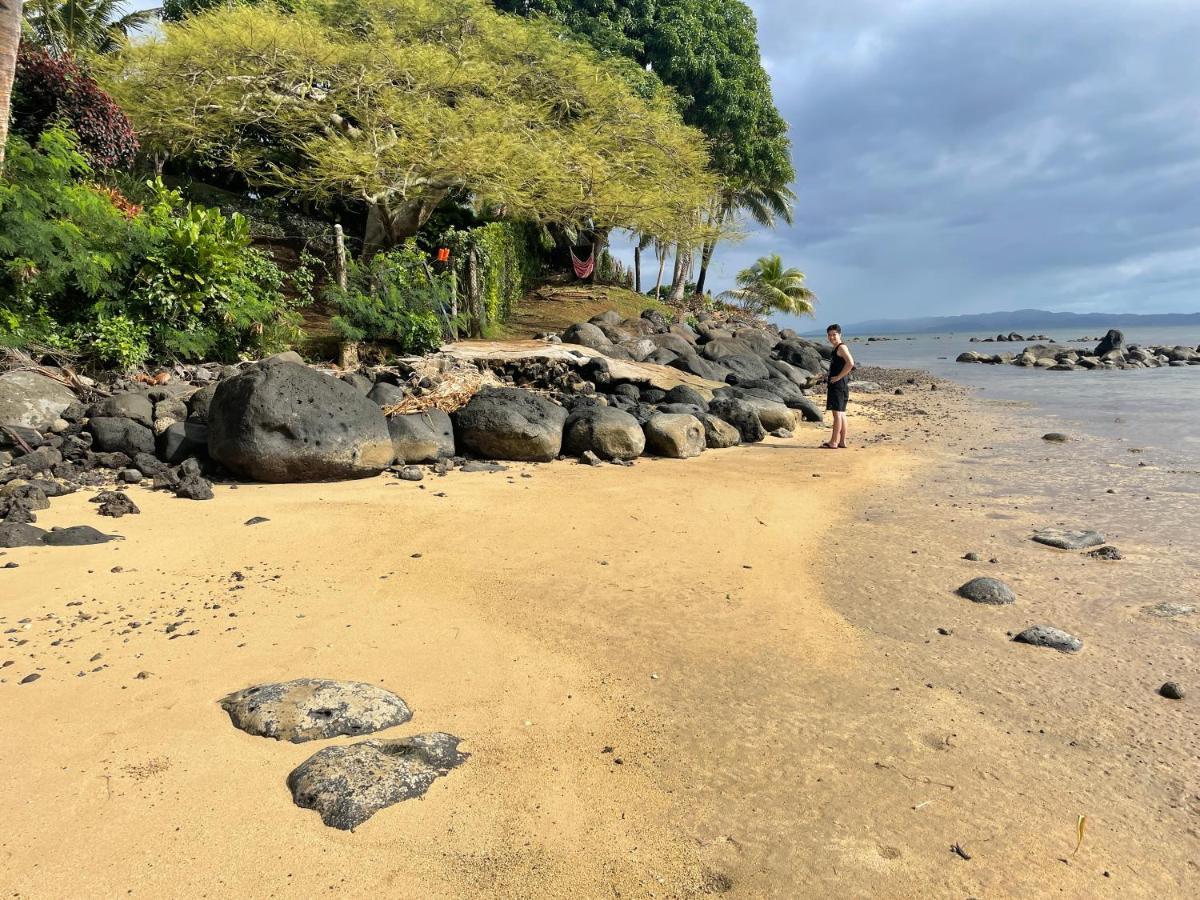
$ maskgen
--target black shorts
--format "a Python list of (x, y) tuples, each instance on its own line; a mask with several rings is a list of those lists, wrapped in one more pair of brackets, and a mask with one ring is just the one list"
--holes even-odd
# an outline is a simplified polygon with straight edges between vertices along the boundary
[(827, 389), (827, 403), (826, 408), (828, 411), (845, 412), (849, 398), (849, 383), (847, 379), (843, 379), (837, 382), (828, 384)]

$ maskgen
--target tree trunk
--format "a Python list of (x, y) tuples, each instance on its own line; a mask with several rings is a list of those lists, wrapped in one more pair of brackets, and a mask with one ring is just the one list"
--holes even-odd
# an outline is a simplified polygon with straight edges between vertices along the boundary
[(675, 275), (668, 302), (678, 302), (682, 301), (686, 292), (686, 282), (691, 270), (691, 249), (679, 244), (676, 252)]
[(4, 154), (8, 133), (11, 99), (17, 55), (21, 36), (22, 10), (22, 0), (0, 0), (0, 174), (4, 167)]
[(634, 246), (634, 289), (636, 293), (641, 294), (642, 290), (641, 283), (641, 251), (640, 242)]
[(701, 264), (695, 290), (696, 295), (703, 295), (705, 287), (707, 273), (715, 247), (715, 240), (710, 240), (705, 242), (702, 251), (701, 260)]
[(377, 252), (397, 246), (416, 234), (448, 193), (448, 189), (430, 189), (418, 199), (374, 202), (369, 208), (364, 237), (364, 257), (368, 259)]
[(655, 292), (655, 300), (661, 300), (661, 291), (666, 258), (667, 258), (667, 250), (666, 246), (656, 247), (656, 254), (658, 261), (658, 271)]
[(347, 258), (342, 225), (338, 223), (334, 225), (335, 245), (335, 277), (338, 287), (345, 292), (347, 288)]

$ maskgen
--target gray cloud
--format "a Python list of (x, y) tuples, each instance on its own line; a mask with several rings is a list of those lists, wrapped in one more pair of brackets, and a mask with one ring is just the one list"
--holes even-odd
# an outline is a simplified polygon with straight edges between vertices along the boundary
[(1200, 4), (1182, 0), (1006, 0), (750, 0), (759, 19), (762, 48), (781, 110), (791, 124), (799, 201), (796, 226), (718, 249), (714, 288), (728, 286), (737, 270), (765, 252), (780, 252), (787, 263), (801, 267), (822, 299), (820, 316), (848, 321), (879, 316), (953, 313), (1034, 306), (1065, 310), (1192, 311), (1200, 308), (1200, 52)]

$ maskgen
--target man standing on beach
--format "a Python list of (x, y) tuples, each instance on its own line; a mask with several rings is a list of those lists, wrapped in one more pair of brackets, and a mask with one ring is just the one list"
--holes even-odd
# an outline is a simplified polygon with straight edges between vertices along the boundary
[(843, 340), (840, 325), (832, 324), (827, 329), (827, 337), (833, 348), (828, 376), (827, 397), (827, 410), (831, 411), (833, 416), (832, 434), (830, 440), (820, 446), (827, 449), (846, 449), (846, 410), (849, 397), (849, 376), (855, 365), (852, 355)]

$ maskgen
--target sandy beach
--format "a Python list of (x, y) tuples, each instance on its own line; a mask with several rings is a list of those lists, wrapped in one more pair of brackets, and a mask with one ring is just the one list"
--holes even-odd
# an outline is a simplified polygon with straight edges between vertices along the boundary
[[(101, 520), (85, 491), (56, 501), (38, 525), (93, 524), (126, 539), (97, 547), (5, 550), (0, 569), (0, 759), (0, 889), (22, 898), (135, 896), (756, 897), (1194, 896), (1200, 889), (1200, 747), (1193, 696), (1176, 703), (1154, 693), (1169, 678), (1200, 690), (1196, 616), (1154, 617), (1146, 606), (1195, 603), (1195, 502), (1159, 479), (1153, 461), (1043, 443), (1037, 421), (1019, 408), (993, 407), (927, 380), (853, 405), (851, 451), (819, 451), (823, 428), (684, 461), (641, 459), (633, 468), (510, 464), (506, 472), (309, 485), (216, 485), (216, 501), (196, 504), (135, 488), (141, 515)], [(249, 684), (309, 676), (375, 682), (403, 696), (415, 717), (384, 736), (452, 731), (472, 757), (418, 799), (386, 808), (352, 833), (334, 830), (291, 801), (287, 773), (329, 741), (289, 745), (236, 731), (216, 701)], [(1096, 527), (1126, 556), (1111, 563), (1030, 543), (1032, 528), (1062, 523)], [(1032, 624), (1055, 624), (1085, 641), (1073, 656), (1012, 643), (1008, 636)], [(952, 593), (975, 574), (1004, 578), (1018, 594), (1016, 605), (983, 608)]]

